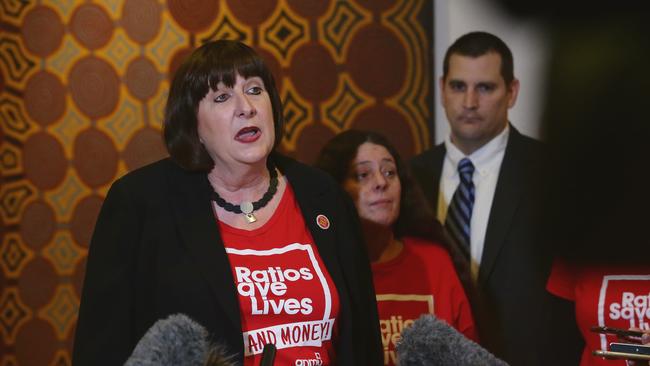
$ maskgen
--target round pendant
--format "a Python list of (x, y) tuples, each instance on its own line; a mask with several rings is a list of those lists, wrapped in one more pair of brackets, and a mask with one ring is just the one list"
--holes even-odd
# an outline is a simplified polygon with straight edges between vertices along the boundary
[(243, 214), (250, 214), (253, 212), (254, 208), (252, 203), (250, 202), (245, 201), (240, 204), (240, 208)]

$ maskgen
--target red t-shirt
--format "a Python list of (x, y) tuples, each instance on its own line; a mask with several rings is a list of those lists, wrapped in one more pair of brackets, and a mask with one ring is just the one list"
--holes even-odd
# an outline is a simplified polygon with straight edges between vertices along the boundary
[(270, 220), (261, 227), (250, 231), (235, 228), (219, 222), (222, 237), (229, 259), (238, 291), (244, 344), (244, 365), (259, 365), (264, 344), (273, 343), (277, 348), (275, 365), (293, 365), (298, 363), (318, 365), (330, 365), (335, 363), (333, 340), (337, 335), (336, 321), (339, 311), (339, 300), (337, 291), (331, 278), (319, 255), (317, 248), (305, 223), (291, 188), (287, 186), (280, 203)]
[(650, 266), (642, 267), (592, 266), (573, 266), (563, 261), (555, 260), (547, 285), (547, 290), (557, 296), (575, 302), (576, 322), (585, 341), (585, 346), (581, 360), (580, 366), (625, 366), (625, 360), (606, 360), (600, 357), (591, 355), (593, 350), (609, 350), (609, 343), (619, 341), (616, 336), (599, 334), (590, 331), (591, 326), (606, 326), (626, 329), (633, 327), (650, 330)]
[(395, 345), (404, 327), (410, 325), (423, 314), (434, 314), (437, 318), (442, 319), (472, 340), (478, 340), (469, 302), (447, 251), (439, 245), (417, 238), (403, 238), (404, 246), (402, 252), (395, 258), (388, 262), (372, 264), (373, 280), (376, 292), (384, 355), (384, 365), (396, 365)]

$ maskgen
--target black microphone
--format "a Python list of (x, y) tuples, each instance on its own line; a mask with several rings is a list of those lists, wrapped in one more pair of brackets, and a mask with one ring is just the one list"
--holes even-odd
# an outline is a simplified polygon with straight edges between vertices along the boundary
[(271, 343), (267, 343), (266, 345), (265, 343), (263, 350), (260, 363), (260, 366), (273, 366), (274, 364), (275, 357), (276, 353), (276, 347), (275, 345)]
[(165, 319), (158, 320), (145, 334), (137, 344), (132, 354), (123, 366), (231, 366), (232, 357), (226, 354), (224, 347), (212, 345), (209, 339), (209, 333), (205, 328), (184, 314), (174, 314)]
[(413, 324), (402, 331), (401, 339), (396, 346), (397, 358), (399, 366), (420, 366), (424, 365), (431, 366), (507, 366), (507, 363), (497, 358), (485, 349), (460, 333), (443, 321), (430, 314), (426, 314), (417, 319)]

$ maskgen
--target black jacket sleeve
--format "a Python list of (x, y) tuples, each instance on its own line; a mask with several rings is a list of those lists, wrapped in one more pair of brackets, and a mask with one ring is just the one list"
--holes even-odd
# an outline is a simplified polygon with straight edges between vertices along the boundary
[(364, 243), (357, 212), (352, 202), (345, 193), (341, 193), (344, 203), (345, 211), (349, 218), (349, 226), (345, 231), (351, 234), (356, 245), (352, 245), (348, 248), (342, 250), (338, 253), (344, 253), (340, 260), (344, 263), (343, 267), (354, 269), (355, 273), (350, 275), (351, 299), (352, 312), (357, 319), (353, 319), (353, 331), (354, 343), (358, 347), (362, 347), (365, 351), (355, 353), (357, 357), (356, 365), (383, 365), (384, 361), (378, 312), (372, 274), (369, 260)]
[[(92, 239), (90, 244), (74, 345), (73, 362), (74, 366), (93, 365), (122, 365), (132, 351), (135, 340), (129, 338), (133, 335), (132, 326), (133, 287), (129, 286), (134, 266), (139, 224), (137, 210), (132, 199), (119, 180), (111, 188), (101, 209)], [(113, 339), (117, 334), (122, 339)]]

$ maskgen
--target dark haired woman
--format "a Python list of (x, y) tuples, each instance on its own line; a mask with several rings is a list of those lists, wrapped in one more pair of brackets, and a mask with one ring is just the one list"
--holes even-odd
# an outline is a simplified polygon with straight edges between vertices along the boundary
[(425, 313), (435, 314), (469, 338), (476, 340), (477, 336), (470, 305), (447, 248), (442, 246), (442, 229), (418, 195), (419, 191), (408, 174), (395, 148), (382, 136), (373, 132), (346, 130), (325, 144), (315, 165), (331, 174), (352, 197), (362, 222), (365, 241), (372, 265), (373, 278), (377, 299), (384, 352), (384, 365), (395, 365), (395, 344), (403, 328)]
[(249, 47), (236, 41), (215, 41), (197, 48), (177, 71), (172, 82), (165, 111), (164, 136), (170, 157), (128, 174), (114, 183), (102, 207), (90, 246), (73, 355), (74, 365), (122, 365), (144, 333), (158, 320), (176, 313), (185, 314), (206, 328), (212, 340), (234, 353), (237, 364), (258, 365), (265, 344), (274, 343), (277, 349), (276, 364), (376, 365), (382, 360), (370, 269), (361, 243), (354, 207), (328, 175), (272, 152), (282, 137), (282, 107), (273, 79), (262, 59)]

